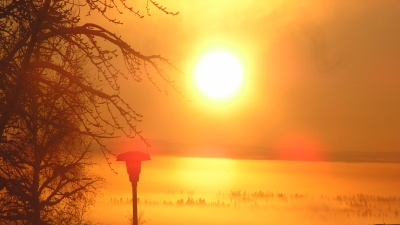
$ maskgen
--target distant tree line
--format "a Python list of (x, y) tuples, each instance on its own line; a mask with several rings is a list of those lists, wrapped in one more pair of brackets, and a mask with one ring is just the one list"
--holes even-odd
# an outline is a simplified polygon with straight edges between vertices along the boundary
[[(263, 191), (251, 192), (247, 192), (240, 190), (235, 190), (226, 194), (219, 192), (216, 196), (211, 195), (203, 196), (189, 192), (185, 192), (181, 191), (171, 195), (171, 191), (164, 197), (167, 199), (146, 199), (138, 201), (139, 204), (149, 206), (180, 207), (210, 207), (233, 208), (255, 208), (269, 210), (293, 210), (293, 209), (310, 212), (317, 216), (325, 215), (329, 217), (349, 217), (372, 218), (381, 218), (384, 216), (387, 218), (400, 218), (400, 196), (396, 195), (387, 196), (362, 194), (350, 195), (333, 195), (331, 196), (321, 195), (317, 197), (299, 193), (293, 193), (289, 194), (282, 192)], [(131, 202), (131, 198), (111, 198), (111, 204), (125, 204), (130, 207)], [(173, 197), (176, 195), (180, 197)]]

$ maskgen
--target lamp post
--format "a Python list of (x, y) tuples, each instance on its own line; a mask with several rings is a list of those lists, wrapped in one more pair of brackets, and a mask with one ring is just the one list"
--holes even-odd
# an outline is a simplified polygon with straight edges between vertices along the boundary
[(141, 171), (141, 162), (146, 160), (150, 160), (150, 156), (149, 154), (137, 151), (132, 151), (128, 152), (117, 155), (117, 161), (124, 161), (126, 162), (127, 172), (129, 175), (129, 179), (132, 185), (132, 198), (133, 216), (132, 214), (133, 225), (138, 225), (137, 199), (137, 183), (139, 180), (139, 175)]

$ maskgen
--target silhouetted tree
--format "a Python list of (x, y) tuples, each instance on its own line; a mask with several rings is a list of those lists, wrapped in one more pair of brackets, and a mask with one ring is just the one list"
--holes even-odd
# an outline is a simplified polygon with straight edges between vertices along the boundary
[[(101, 140), (116, 136), (118, 132), (123, 132), (128, 138), (138, 137), (145, 141), (136, 126), (141, 117), (120, 95), (120, 79), (131, 79), (138, 82), (147, 77), (161, 91), (160, 85), (177, 90), (173, 80), (164, 68), (171, 68), (177, 71), (166, 59), (158, 55), (144, 55), (134, 49), (119, 36), (98, 24), (81, 22), (81, 12), (103, 15), (112, 25), (120, 23), (111, 17), (116, 12), (129, 11), (142, 18), (140, 11), (135, 11), (123, 1), (105, 0), (0, 0), (0, 199), (0, 224), (84, 224), (86, 206), (91, 200), (90, 196), (100, 179), (89, 174), (87, 169), (91, 164), (91, 143), (97, 143), (104, 155), (110, 153)], [(147, 0), (147, 14), (151, 5), (168, 14), (176, 15), (152, 0)], [(116, 65), (116, 60), (124, 60), (127, 73)]]
[(91, 154), (90, 141), (78, 131), (79, 122), (73, 115), (76, 111), (61, 100), (65, 95), (50, 88), (37, 88), (39, 85), (31, 76), (27, 78), (30, 85), (26, 85), (23, 108), (25, 116), (13, 117), (15, 125), (7, 134), (7, 142), (1, 144), (2, 150), (0, 165), (0, 178), (3, 182), (0, 193), (0, 224), (31, 224), (35, 225), (50, 224), (83, 224), (87, 222), (86, 213), (101, 179), (93, 175), (89, 171), (91, 164)]
[[(105, 0), (4, 0), (0, 1), (0, 129), (1, 141), (6, 141), (8, 132), (15, 125), (14, 116), (23, 116), (24, 110), (25, 92), (29, 77), (38, 85), (37, 89), (48, 88), (63, 93), (63, 98), (59, 99), (75, 111), (74, 117), (80, 122), (79, 132), (92, 138), (100, 145), (103, 153), (108, 151), (99, 139), (116, 136), (116, 132), (121, 131), (128, 137), (138, 137), (145, 141), (136, 126), (137, 122), (141, 120), (142, 115), (133, 110), (120, 95), (120, 88), (119, 79), (131, 79), (135, 81), (140, 81), (146, 77), (161, 91), (161, 86), (176, 89), (173, 78), (167, 73), (165, 68), (175, 69), (166, 59), (158, 55), (144, 55), (133, 48), (116, 34), (98, 24), (81, 22), (81, 15), (83, 11), (89, 14), (101, 14), (112, 24), (119, 24), (118, 20), (110, 18), (113, 13), (131, 12), (141, 17), (139, 11), (135, 11), (123, 1)], [(162, 6), (151, 0), (147, 0), (147, 13), (151, 5), (168, 14), (177, 14), (168, 11)], [(123, 69), (116, 66), (116, 60), (124, 61), (126, 66), (126, 74)]]

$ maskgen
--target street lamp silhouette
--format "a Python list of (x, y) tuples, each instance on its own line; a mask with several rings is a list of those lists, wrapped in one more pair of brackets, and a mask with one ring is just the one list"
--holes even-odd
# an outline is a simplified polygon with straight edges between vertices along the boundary
[(139, 175), (141, 171), (141, 162), (147, 160), (151, 160), (149, 154), (137, 151), (132, 151), (128, 152), (117, 155), (117, 161), (124, 161), (126, 162), (127, 172), (129, 175), (129, 179), (132, 185), (132, 197), (133, 215), (132, 219), (133, 223), (133, 225), (138, 225), (137, 199), (137, 183), (139, 180)]

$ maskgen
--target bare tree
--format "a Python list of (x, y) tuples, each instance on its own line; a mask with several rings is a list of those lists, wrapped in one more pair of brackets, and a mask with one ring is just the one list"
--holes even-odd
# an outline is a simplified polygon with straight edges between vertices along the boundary
[[(4, 190), (0, 191), (0, 224), (31, 224), (35, 225), (48, 224), (88, 224), (89, 218), (87, 214), (90, 206), (93, 202), (93, 198), (96, 193), (96, 189), (100, 184), (101, 178), (92, 176), (88, 170), (91, 164), (90, 157), (89, 145), (79, 147), (80, 143), (72, 143), (78, 140), (68, 138), (56, 147), (52, 146), (52, 151), (46, 152), (43, 158), (43, 152), (38, 153), (38, 149), (26, 149), (17, 158), (5, 159), (3, 158), (1, 162), (1, 177), (5, 177)], [(18, 166), (14, 165), (18, 162)], [(14, 156), (18, 154), (11, 154)]]
[[(0, 0), (0, 199), (0, 223), (13, 224), (80, 224), (85, 222), (85, 210), (92, 199), (90, 195), (94, 193), (96, 186), (101, 179), (90, 175), (87, 168), (92, 165), (91, 158), (91, 143), (96, 143), (106, 157), (109, 152), (102, 142), (103, 138), (115, 137), (121, 133), (131, 138), (138, 137), (146, 141), (136, 126), (142, 117), (120, 95), (120, 79), (130, 79), (138, 82), (147, 77), (161, 92), (161, 86), (177, 90), (173, 78), (163, 69), (170, 68), (179, 72), (168, 60), (158, 55), (144, 55), (133, 48), (118, 35), (95, 23), (81, 23), (81, 11), (90, 14), (101, 14), (111, 23), (117, 25), (118, 21), (110, 16), (112, 11), (120, 13), (126, 10), (142, 18), (141, 13), (125, 3), (125, 1), (107, 0)], [(148, 15), (151, 5), (168, 14), (176, 15), (152, 0), (148, 0), (146, 8)], [(127, 72), (116, 66), (117, 59), (125, 62)]]
[[(110, 23), (117, 25), (119, 22), (115, 19), (110, 18), (108, 11), (116, 11), (121, 13), (126, 10), (140, 16), (140, 11), (135, 11), (123, 1), (109, 0), (46, 0), (42, 1), (28, 0), (2, 0), (0, 10), (0, 130), (2, 140), (6, 140), (6, 134), (13, 123), (12, 117), (21, 113), (21, 104), (24, 100), (24, 93), (28, 78), (33, 79), (41, 88), (45, 87), (62, 92), (64, 96), (62, 101), (74, 109), (76, 119), (80, 122), (79, 131), (83, 134), (91, 137), (100, 145), (103, 152), (107, 151), (99, 139), (116, 136), (118, 132), (122, 132), (128, 137), (138, 137), (146, 141), (137, 127), (137, 122), (141, 121), (142, 115), (136, 112), (120, 95), (120, 79), (131, 79), (135, 81), (142, 81), (146, 76), (160, 91), (162, 86), (177, 90), (173, 77), (164, 71), (166, 67), (176, 69), (168, 60), (158, 55), (144, 55), (133, 48), (116, 34), (95, 23), (81, 23), (81, 12), (99, 13), (108, 19)], [(147, 11), (149, 12), (151, 4), (167, 14), (177, 14), (168, 11), (154, 1), (147, 0)], [(116, 66), (116, 60), (124, 60), (127, 73)], [(85, 99), (84, 103), (75, 97), (77, 93), (82, 93), (79, 97)]]
[(25, 85), (25, 93), (29, 93), (24, 99), (23, 111), (20, 116), (13, 117), (15, 126), (9, 129), (7, 141), (1, 144), (0, 178), (2, 183), (0, 194), (0, 224), (8, 224), (12, 222), (16, 224), (84, 224), (87, 219), (86, 215), (88, 207), (93, 199), (94, 194), (102, 179), (91, 174), (89, 170), (92, 165), (90, 143), (85, 136), (78, 132), (79, 121), (73, 116), (74, 110), (62, 101), (64, 95), (49, 88), (37, 88), (38, 84), (33, 80), (28, 79), (30, 85)]

